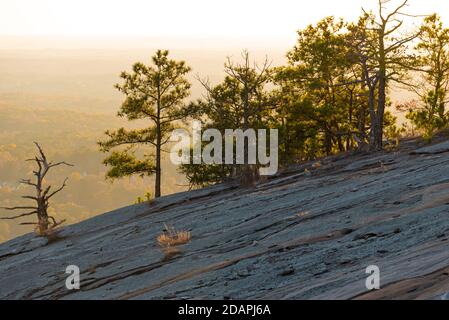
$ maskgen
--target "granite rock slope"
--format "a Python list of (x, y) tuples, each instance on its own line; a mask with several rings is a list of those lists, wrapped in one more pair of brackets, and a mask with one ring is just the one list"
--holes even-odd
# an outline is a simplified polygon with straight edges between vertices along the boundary
[[(400, 150), (362, 155), (341, 155), (294, 167), (258, 186), (245, 189), (229, 184), (163, 197), (150, 205), (142, 204), (120, 209), (63, 229), (56, 240), (52, 241), (29, 234), (0, 245), (0, 299), (448, 299), (449, 288), (449, 142), (444, 140), (429, 146), (420, 146), (414, 139), (402, 143)], [(191, 231), (192, 240), (180, 248), (179, 254), (166, 258), (155, 240), (164, 228), (164, 224), (173, 225), (176, 229)], [(380, 268), (381, 290), (368, 292), (365, 286), (366, 267), (374, 264)], [(67, 265), (78, 265), (81, 271), (81, 290), (68, 291), (65, 286)]]

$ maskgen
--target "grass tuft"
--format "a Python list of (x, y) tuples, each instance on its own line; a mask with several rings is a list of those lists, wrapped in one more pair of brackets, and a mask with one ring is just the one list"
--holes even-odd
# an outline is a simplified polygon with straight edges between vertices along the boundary
[(182, 252), (175, 246), (179, 246), (190, 242), (191, 238), (191, 233), (187, 231), (177, 231), (174, 227), (165, 225), (165, 230), (162, 234), (157, 237), (157, 242), (162, 249), (162, 250), (165, 255), (165, 260), (169, 259), (176, 255), (180, 254)]

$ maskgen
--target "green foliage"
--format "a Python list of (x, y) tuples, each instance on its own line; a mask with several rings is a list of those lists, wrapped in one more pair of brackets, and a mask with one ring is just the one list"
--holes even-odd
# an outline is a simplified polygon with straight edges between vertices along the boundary
[[(221, 132), (223, 139), (221, 145), (224, 145), (224, 129), (250, 128), (255, 129), (267, 128), (273, 121), (273, 112), (275, 101), (265, 88), (271, 80), (271, 75), (267, 59), (262, 67), (250, 63), (250, 56), (245, 50), (242, 55), (243, 63), (237, 65), (229, 59), (225, 65), (226, 76), (222, 83), (210, 88), (208, 83), (203, 83), (207, 93), (206, 97), (190, 104), (189, 109), (191, 114), (198, 120), (203, 121), (203, 131), (213, 127)], [(180, 172), (186, 175), (191, 187), (201, 187), (216, 183), (222, 182), (228, 179), (240, 177), (242, 174), (243, 166), (238, 167), (231, 165), (205, 165), (188, 164), (180, 166)], [(225, 154), (223, 151), (223, 164)]]
[(327, 17), (315, 25), (311, 25), (298, 32), (298, 38), (296, 46), (288, 54), (288, 66), (277, 68), (275, 79), (279, 88), (276, 93), (279, 100), (278, 114), (281, 119), (283, 139), (281, 143), (283, 149), (282, 162), (288, 162), (295, 158), (300, 159), (309, 159), (334, 152), (349, 150), (355, 145), (353, 134), (357, 134), (362, 141), (366, 135), (365, 129), (367, 122), (365, 118), (367, 111), (366, 95), (360, 83), (355, 77), (359, 71), (354, 63), (349, 58), (349, 50), (346, 40), (346, 24), (340, 20), (336, 21), (333, 17)]
[(233, 165), (214, 165), (200, 164), (198, 165), (182, 165), (179, 170), (179, 172), (185, 175), (189, 183), (191, 188), (200, 188), (223, 182), (233, 175)]
[[(152, 58), (153, 65), (147, 66), (140, 62), (133, 65), (131, 73), (126, 72), (122, 72), (121, 77), (125, 82), (115, 87), (126, 96), (118, 115), (131, 120), (150, 118), (155, 122), (159, 121), (166, 122), (182, 119), (184, 115), (183, 100), (189, 96), (191, 84), (186, 80), (185, 75), (192, 70), (186, 65), (184, 61), (175, 61), (168, 58), (169, 51), (165, 50), (158, 50)], [(163, 114), (161, 117), (158, 112)]]
[(387, 111), (384, 115), (384, 135), (386, 139), (390, 141), (394, 141), (397, 146), (399, 142), (399, 139), (406, 129), (402, 128), (397, 127), (397, 117), (392, 114), (391, 112)]
[[(405, 37), (396, 32), (403, 23), (396, 19), (396, 13), (385, 16), (383, 2), (378, 17), (370, 13), (363, 13), (358, 22), (350, 24), (330, 16), (299, 31), (296, 46), (287, 54), (288, 64), (259, 73), (248, 62), (248, 54), (244, 53), (245, 63), (235, 66), (228, 60), (225, 66), (226, 77), (223, 82), (213, 88), (206, 86), (208, 93), (206, 98), (191, 104), (197, 119), (203, 120), (206, 128), (212, 127), (221, 130), (228, 128), (277, 128), (279, 132), (279, 148), (280, 164), (286, 166), (292, 163), (313, 159), (334, 153), (355, 150), (365, 150), (368, 144), (374, 151), (382, 147), (383, 138), (397, 141), (403, 130), (396, 127), (396, 118), (386, 108), (391, 105), (387, 94), (390, 82), (407, 84), (407, 77), (415, 60), (406, 52), (406, 44), (415, 38), (413, 34)], [(201, 186), (221, 182), (238, 174), (239, 167), (220, 165), (183, 165), (181, 170), (192, 185)], [(268, 91), (266, 83), (271, 83)]]
[(415, 84), (415, 91), (420, 98), (421, 103), (413, 108), (408, 109), (407, 117), (417, 128), (423, 132), (425, 139), (431, 140), (434, 132), (447, 126), (449, 118), (446, 111), (446, 107), (449, 84), (449, 28), (444, 28), (439, 16), (435, 14), (425, 18), (419, 38), (419, 42), (416, 47), (417, 56), (416, 61), (421, 77), (420, 81)]
[[(187, 115), (184, 100), (190, 93), (190, 85), (185, 76), (191, 69), (182, 61), (169, 60), (167, 51), (158, 50), (152, 58), (152, 65), (146, 65), (140, 62), (133, 65), (132, 72), (122, 72), (121, 76), (123, 83), (115, 85), (117, 89), (125, 95), (125, 99), (118, 113), (118, 117), (123, 117), (131, 121), (145, 119), (152, 121), (152, 126), (141, 129), (128, 130), (123, 127), (115, 131), (105, 131), (108, 139), (99, 142), (100, 150), (108, 154), (112, 149), (119, 148), (119, 151), (115, 151), (104, 160), (104, 165), (111, 167), (106, 176), (114, 179), (136, 174), (142, 176), (156, 174), (155, 187), (155, 194), (158, 198), (161, 193), (161, 156), (162, 148), (168, 141), (168, 137), (175, 126), (176, 121), (185, 119)], [(144, 153), (142, 161), (137, 158), (137, 148), (142, 146), (147, 147), (156, 151), (148, 155), (148, 148)]]
[(138, 196), (136, 200), (136, 204), (141, 204), (145, 202), (145, 200), (148, 204), (152, 204), (154, 200), (152, 196), (151, 192), (146, 192), (148, 193), (145, 193), (144, 197)]
[(106, 165), (112, 167), (107, 173), (107, 177), (113, 179), (121, 178), (135, 174), (142, 176), (142, 177), (146, 175), (149, 176), (155, 172), (155, 168), (154, 161), (152, 157), (146, 157), (149, 159), (142, 160), (138, 160), (135, 155), (125, 151), (119, 152), (114, 151), (102, 162)]

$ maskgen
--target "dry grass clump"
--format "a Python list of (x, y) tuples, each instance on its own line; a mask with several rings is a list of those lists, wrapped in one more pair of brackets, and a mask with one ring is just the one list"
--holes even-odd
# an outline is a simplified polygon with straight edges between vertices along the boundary
[(303, 211), (298, 213), (297, 212), (296, 217), (302, 218), (308, 215), (310, 213), (307, 211)]
[(174, 227), (165, 225), (165, 230), (162, 234), (157, 237), (157, 241), (162, 250), (165, 255), (165, 259), (169, 259), (174, 256), (182, 252), (175, 246), (179, 246), (190, 242), (191, 238), (191, 233), (187, 231), (177, 231)]
[(181, 231), (174, 235), (169, 235), (164, 233), (157, 238), (158, 243), (162, 246), (175, 246), (184, 244), (189, 242), (191, 238), (190, 232), (185, 231)]
[(157, 241), (160, 246), (165, 247), (171, 247), (185, 244), (189, 242), (191, 238), (191, 233), (187, 231), (178, 231), (173, 227), (165, 225), (165, 227), (166, 231), (162, 234), (157, 237)]

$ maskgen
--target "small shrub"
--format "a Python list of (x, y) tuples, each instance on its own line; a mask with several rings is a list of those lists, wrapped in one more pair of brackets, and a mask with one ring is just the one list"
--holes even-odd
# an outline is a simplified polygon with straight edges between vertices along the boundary
[(136, 200), (136, 204), (140, 204), (144, 202), (143, 201), (142, 197), (139, 196)]
[[(143, 198), (139, 196), (136, 200), (136, 204), (141, 204), (145, 202), (146, 201), (150, 206), (154, 201), (154, 198), (153, 198), (151, 193), (149, 192), (147, 192), (144, 196), (144, 198)], [(145, 200), (144, 199), (145, 197)]]
[(146, 200), (149, 205), (151, 205), (153, 203), (154, 199), (151, 193), (149, 192), (148, 191), (145, 195)]

